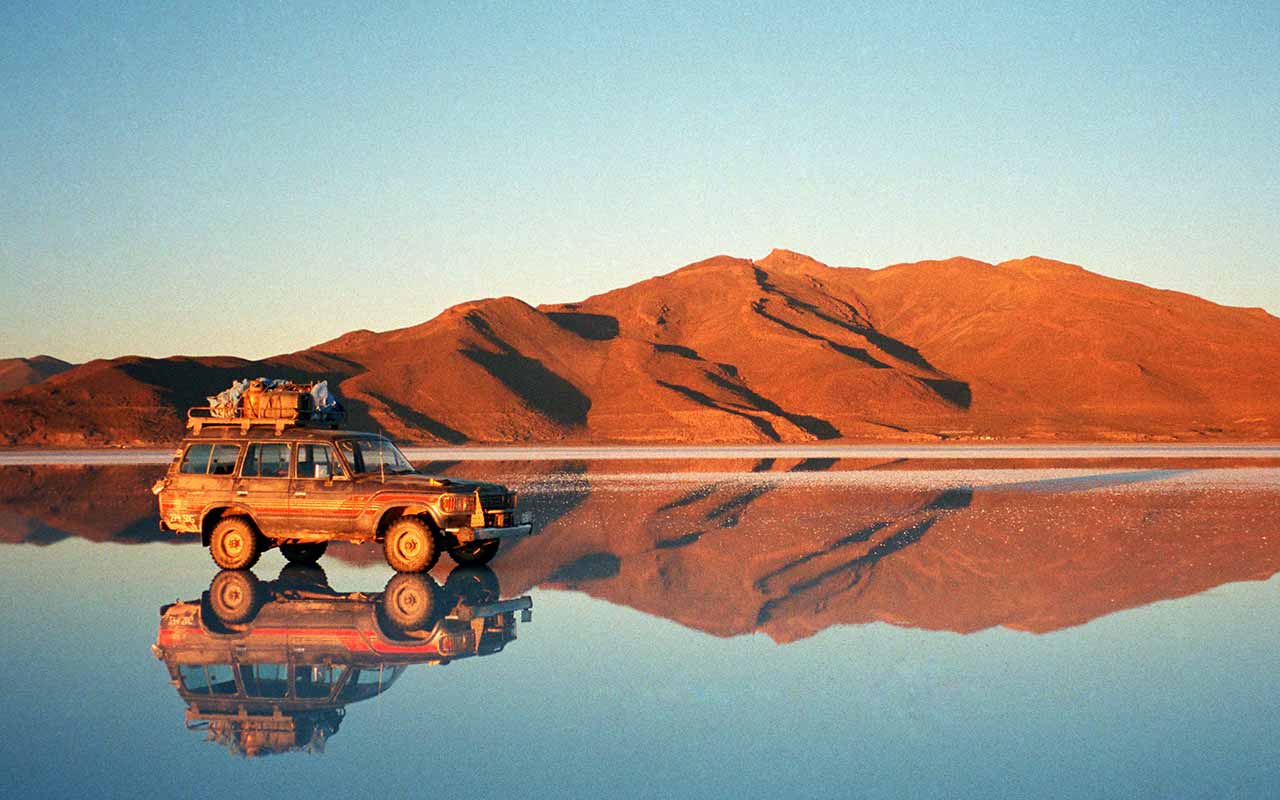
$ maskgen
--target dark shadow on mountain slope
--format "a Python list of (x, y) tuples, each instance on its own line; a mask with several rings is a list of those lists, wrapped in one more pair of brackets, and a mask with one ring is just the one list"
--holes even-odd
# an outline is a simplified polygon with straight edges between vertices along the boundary
[(689, 387), (664, 381), (658, 379), (657, 384), (709, 408), (744, 418), (765, 436), (776, 442), (781, 441), (781, 437), (770, 422), (762, 418), (722, 404), (705, 394)]
[(651, 345), (658, 352), (668, 353), (680, 356), (687, 359), (699, 361), (703, 360), (697, 352), (691, 348), (679, 345), (655, 343)]
[(591, 404), (590, 399), (572, 384), (536, 359), (525, 356), (495, 333), (483, 318), (474, 312), (467, 315), (466, 320), (473, 328), (497, 348), (496, 352), (473, 346), (461, 348), (460, 353), (479, 365), (508, 388), (528, 407), (556, 423), (568, 426), (580, 426), (585, 424)]
[(369, 392), (369, 396), (383, 404), (389, 411), (403, 422), (410, 426), (426, 432), (430, 435), (449, 444), (461, 444), (466, 442), (470, 439), (464, 434), (427, 415), (395, 401), (382, 394)]
[(585, 339), (596, 341), (606, 341), (617, 337), (619, 333), (619, 324), (617, 319), (613, 316), (580, 312), (547, 312), (546, 316), (560, 327)]
[(958, 408), (967, 409), (971, 406), (972, 400), (971, 390), (967, 382), (950, 379), (934, 379), (920, 378), (921, 382), (949, 404)]
[(820, 440), (830, 440), (840, 438), (841, 433), (832, 423), (815, 416), (791, 413), (783, 409), (776, 403), (760, 395), (744, 385), (733, 382), (711, 371), (704, 371), (704, 375), (713, 383), (743, 399), (757, 408), (784, 418), (800, 429)]
[(679, 536), (668, 539), (660, 540), (655, 543), (655, 549), (673, 549), (689, 545), (695, 543), (702, 537), (705, 532), (698, 530)]
[[(247, 378), (265, 377), (300, 382), (328, 379), (335, 385), (346, 376), (323, 372), (296, 369), (262, 362), (246, 362), (228, 365), (207, 365), (193, 359), (179, 357), (159, 360), (153, 359), (124, 362), (117, 365), (120, 372), (134, 379), (157, 388), (183, 416), (188, 408), (208, 405), (207, 398), (229, 387), (234, 381)], [(110, 404), (110, 398), (103, 398), (104, 402)]]
[(812, 340), (823, 342), (837, 352), (877, 369), (890, 369), (890, 365), (876, 359), (866, 350), (841, 344), (823, 336), (811, 332), (799, 326), (782, 319), (768, 312), (765, 301), (761, 300), (753, 303), (752, 308), (755, 313), (782, 327)]
[(755, 274), (757, 284), (762, 290), (781, 297), (789, 307), (807, 312), (822, 320), (860, 336), (885, 353), (896, 359), (933, 372), (937, 371), (918, 349), (877, 330), (847, 303), (833, 297), (832, 300), (846, 307), (854, 321), (841, 319), (826, 312), (815, 305), (799, 299), (781, 290), (769, 281), (767, 273), (756, 267)]

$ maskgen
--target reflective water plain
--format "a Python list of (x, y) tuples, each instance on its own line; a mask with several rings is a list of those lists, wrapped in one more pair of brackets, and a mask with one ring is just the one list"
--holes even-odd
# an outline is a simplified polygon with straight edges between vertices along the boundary
[(434, 461), (423, 469), (516, 485), (543, 532), (501, 553), (489, 570), (456, 570), (447, 558), (426, 578), (397, 581), (376, 548), (333, 547), (317, 571), (289, 569), (273, 551), (248, 575), (220, 573), (197, 543), (159, 532), (150, 487), (156, 466), (0, 466), (0, 662), (10, 687), (0, 748), (0, 788), (5, 796), (271, 794), (282, 790), (316, 796), (443, 794), (451, 796), (930, 797), (1274, 797), (1280, 794), (1276, 747), (1280, 739), (1280, 469), (1268, 461), (1161, 457), (957, 462), (799, 458), (636, 461)]

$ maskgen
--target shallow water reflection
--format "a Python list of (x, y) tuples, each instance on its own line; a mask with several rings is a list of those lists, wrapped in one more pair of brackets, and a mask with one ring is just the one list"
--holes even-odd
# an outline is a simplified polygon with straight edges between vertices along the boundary
[[(155, 531), (151, 467), (0, 468), (0, 587), (3, 674), (24, 676), (9, 702), (7, 723), (23, 737), (0, 737), (0, 765), (23, 796), (261, 794), (267, 778), (315, 796), (348, 796), (353, 785), (393, 797), (423, 790), (425, 770), (444, 793), (473, 796), (988, 797), (1276, 796), (1280, 781), (1273, 755), (1280, 732), (1280, 591), (1280, 471), (1175, 465), (931, 471), (796, 460), (661, 473), (645, 466), (461, 464), (437, 468), (517, 485), (543, 532), (500, 553), (488, 571), (437, 569), (431, 576), (394, 577), (376, 547), (334, 546), (319, 571), (288, 568), (274, 551), (252, 573), (218, 572), (196, 541)], [(67, 691), (68, 679), (93, 667), (93, 691)], [(537, 604), (537, 623), (516, 631), (522, 610)]]

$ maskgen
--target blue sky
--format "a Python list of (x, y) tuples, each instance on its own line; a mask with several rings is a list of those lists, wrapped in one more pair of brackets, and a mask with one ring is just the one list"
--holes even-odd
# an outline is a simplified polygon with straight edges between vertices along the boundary
[(299, 349), (356, 328), (387, 329), (421, 322), (456, 302), (512, 294), (534, 303), (578, 299), (720, 253), (756, 258), (781, 245), (837, 265), (872, 266), (959, 254), (994, 262), (1034, 254), (1075, 262), (1097, 272), (1280, 313), (1280, 5), (1126, 5), (790, 4), (732, 2), (618, 9), (607, 5), (437, 4), (406, 7), (279, 5), (6, 4), (0, 15), (0, 357), (44, 352), (73, 360), (130, 353), (267, 355)]

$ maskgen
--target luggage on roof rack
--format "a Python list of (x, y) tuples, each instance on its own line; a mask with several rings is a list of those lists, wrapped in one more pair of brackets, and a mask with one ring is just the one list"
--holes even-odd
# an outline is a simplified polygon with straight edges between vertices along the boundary
[(278, 434), (289, 426), (321, 426), (336, 427), (346, 419), (345, 410), (328, 388), (327, 381), (300, 383), (289, 381), (258, 378), (235, 381), (229, 389), (208, 398), (210, 405), (193, 407), (187, 413), (187, 427), (198, 434), (205, 425), (238, 426), (243, 433), (255, 426), (273, 426)]

